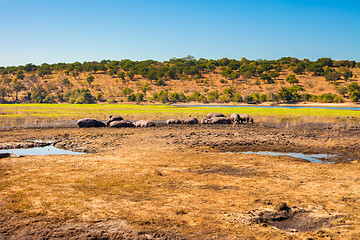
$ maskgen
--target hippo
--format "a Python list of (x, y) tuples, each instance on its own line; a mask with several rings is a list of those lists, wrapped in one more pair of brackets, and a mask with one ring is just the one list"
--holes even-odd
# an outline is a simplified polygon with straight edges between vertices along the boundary
[(230, 115), (230, 120), (234, 122), (235, 123), (239, 123), (240, 121), (240, 115), (236, 113), (234, 113)]
[(206, 115), (206, 118), (219, 117), (226, 117), (226, 116), (220, 113), (210, 113)]
[(205, 118), (206, 119), (201, 119), (200, 123), (203, 124), (208, 124), (209, 119)]
[(238, 115), (240, 116), (240, 121), (241, 123), (245, 122), (250, 123), (248, 122), (254, 123), (254, 121), (252, 117), (250, 115), (246, 114), (242, 114)]
[(110, 122), (109, 127), (115, 128), (126, 127), (135, 127), (135, 126), (131, 121), (127, 120), (122, 120), (118, 121), (114, 121)]
[(166, 124), (183, 124), (183, 120), (177, 119), (168, 119), (166, 122)]
[(150, 127), (155, 126), (155, 122), (148, 120), (141, 120), (134, 122), (134, 125), (137, 127)]
[(209, 119), (207, 119), (206, 123), (209, 124), (230, 124), (231, 122), (232, 121), (228, 118), (224, 117), (213, 117)]
[(184, 124), (198, 124), (199, 122), (197, 118), (189, 118), (185, 120), (184, 119)]
[(114, 121), (120, 121), (124, 119), (120, 116), (109, 116), (110, 119), (106, 122), (106, 124), (108, 127), (110, 123)]
[(94, 119), (88, 118), (83, 118), (85, 119), (81, 119), (77, 121), (77, 125), (81, 128), (98, 127), (106, 127), (106, 124), (100, 121)]

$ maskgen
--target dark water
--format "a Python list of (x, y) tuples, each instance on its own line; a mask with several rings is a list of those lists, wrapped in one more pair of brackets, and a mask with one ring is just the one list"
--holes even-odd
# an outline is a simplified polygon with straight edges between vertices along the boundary
[(11, 153), (19, 155), (72, 155), (85, 154), (85, 153), (66, 150), (56, 148), (53, 146), (47, 146), (43, 147), (39, 147), (24, 149), (14, 149), (0, 150), (0, 153)]
[(328, 161), (329, 159), (336, 160), (336, 156), (335, 155), (321, 154), (313, 154), (293, 153), (289, 153), (275, 152), (265, 151), (261, 151), (255, 152), (250, 151), (246, 152), (242, 152), (242, 153), (247, 154), (259, 154), (263, 155), (280, 156), (288, 156), (300, 159), (302, 159), (306, 160), (310, 162), (317, 163), (335, 163), (332, 161)]
[(213, 108), (211, 107), (232, 108), (286, 108), (297, 109), (306, 108), (323, 109), (327, 109), (346, 110), (353, 110), (360, 111), (360, 106), (358, 107), (342, 107), (318, 106), (267, 106), (247, 105), (239, 105), (235, 106), (227, 105), (204, 105), (198, 104), (200, 105), (173, 105), (171, 106), (184, 107), (208, 107)]

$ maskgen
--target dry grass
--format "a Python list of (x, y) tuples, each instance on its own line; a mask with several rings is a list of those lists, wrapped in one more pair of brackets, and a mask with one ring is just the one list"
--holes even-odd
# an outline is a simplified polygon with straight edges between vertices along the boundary
[[(360, 167), (359, 163), (343, 164), (314, 164), (297, 161), (287, 157), (276, 157), (207, 151), (171, 144), (163, 137), (170, 132), (177, 134), (181, 129), (160, 129), (157, 135), (150, 129), (119, 130), (105, 129), (69, 129), (53, 130), (49, 129), (36, 132), (30, 130), (12, 131), (13, 136), (25, 136), (41, 137), (66, 133), (72, 136), (92, 135), (102, 133), (98, 140), (108, 140), (112, 131), (133, 133), (114, 140), (122, 143), (116, 150), (78, 156), (30, 156), (22, 158), (9, 158), (1, 160), (1, 195), (3, 199), (0, 212), (10, 212), (28, 218), (39, 215), (63, 217), (65, 219), (89, 220), (124, 219), (133, 226), (140, 228), (179, 231), (183, 234), (196, 239), (300, 239), (326, 237), (337, 239), (359, 239), (360, 219), (359, 201), (360, 197)], [(258, 210), (274, 209), (276, 204), (284, 201), (291, 207), (297, 206), (307, 210), (317, 217), (342, 215), (343, 217), (331, 220), (333, 226), (310, 232), (298, 232), (284, 231), (268, 225), (251, 223), (247, 213)]]

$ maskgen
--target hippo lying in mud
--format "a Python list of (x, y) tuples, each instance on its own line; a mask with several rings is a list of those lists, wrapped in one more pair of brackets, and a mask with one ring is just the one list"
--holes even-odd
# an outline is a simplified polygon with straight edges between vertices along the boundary
[(106, 124), (100, 121), (94, 119), (88, 118), (83, 118), (85, 119), (81, 119), (77, 121), (77, 125), (82, 128), (97, 127), (106, 127)]
[(240, 114), (234, 113), (232, 114), (231, 114), (230, 118), (232, 122), (237, 123), (241, 123), (245, 122), (249, 123), (249, 122), (253, 123), (254, 121), (252, 117), (250, 115), (246, 114)]
[(141, 120), (134, 122), (134, 125), (137, 127), (151, 127), (156, 125), (155, 122), (148, 120)]
[(109, 116), (110, 119), (106, 122), (106, 124), (108, 127), (110, 123), (114, 121), (120, 121), (124, 119), (120, 116)]
[(135, 127), (135, 126), (131, 121), (127, 120), (122, 120), (118, 121), (113, 121), (109, 123), (109, 127), (114, 128), (129, 127)]
[(232, 122), (236, 123), (240, 123), (240, 115), (236, 113), (234, 113), (229, 116), (231, 117), (229, 117)]
[(254, 123), (254, 121), (252, 117), (250, 115), (246, 114), (242, 114), (238, 115), (240, 116), (240, 121), (241, 123), (245, 122), (250, 123), (248, 122)]
[(203, 119), (202, 118), (201, 123), (206, 124), (231, 124), (231, 120), (229, 118), (223, 117), (211, 117), (213, 118)]
[(189, 118), (185, 120), (184, 119), (184, 124), (198, 124), (199, 122), (197, 118)]
[(177, 119), (168, 119), (166, 122), (166, 124), (182, 124), (185, 122), (183, 120)]
[(208, 118), (219, 117), (226, 117), (226, 116), (220, 113), (210, 113), (206, 115), (206, 118), (210, 119)]

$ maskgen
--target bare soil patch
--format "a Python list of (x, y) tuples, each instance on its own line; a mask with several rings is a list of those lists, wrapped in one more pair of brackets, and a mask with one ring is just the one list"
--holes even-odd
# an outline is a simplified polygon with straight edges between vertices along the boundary
[[(198, 125), (160, 126), (149, 128), (97, 129), (61, 128), (15, 129), (0, 131), (0, 146), (9, 143), (21, 144), (31, 140), (53, 140), (56, 147), (90, 153), (85, 155), (26, 156), (21, 158), (2, 158), (0, 162), (0, 239), (13, 239), (65, 238), (72, 239), (297, 239), (318, 238), (351, 239), (360, 238), (360, 210), (359, 206), (360, 192), (360, 171), (358, 147), (360, 143), (359, 125), (329, 124), (256, 123), (237, 125)], [(337, 164), (315, 164), (285, 156), (277, 157), (240, 153), (252, 150), (285, 151), (338, 154)]]

